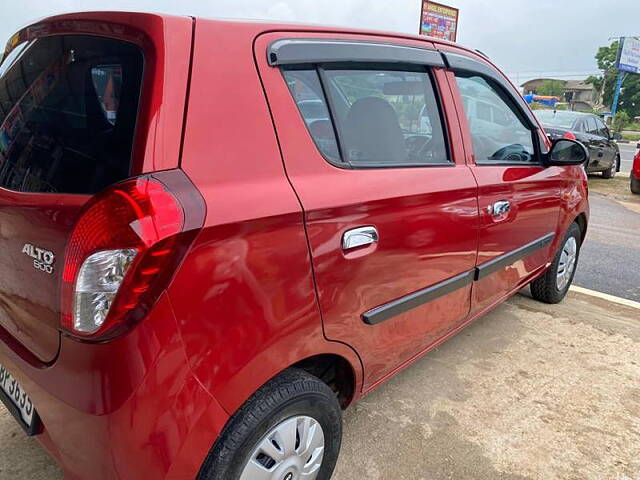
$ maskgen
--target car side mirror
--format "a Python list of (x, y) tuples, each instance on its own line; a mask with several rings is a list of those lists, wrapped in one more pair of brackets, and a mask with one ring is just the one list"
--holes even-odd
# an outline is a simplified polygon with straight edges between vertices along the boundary
[(551, 150), (547, 155), (547, 159), (546, 164), (549, 165), (559, 166), (580, 165), (585, 163), (589, 157), (588, 149), (581, 143), (575, 140), (563, 139), (559, 139), (553, 142)]

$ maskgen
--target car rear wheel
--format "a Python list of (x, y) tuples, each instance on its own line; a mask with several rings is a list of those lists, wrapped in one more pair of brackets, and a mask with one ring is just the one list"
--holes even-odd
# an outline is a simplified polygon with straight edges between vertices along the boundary
[(550, 267), (543, 276), (533, 281), (530, 285), (532, 295), (535, 299), (545, 303), (553, 304), (561, 302), (566, 295), (573, 281), (574, 276), (579, 257), (581, 242), (581, 233), (577, 224), (573, 223), (568, 230), (561, 247), (557, 253)]
[(602, 172), (602, 177), (605, 179), (609, 179), (613, 178), (616, 174), (617, 168), (617, 164), (615, 161), (610, 168)]
[(197, 480), (330, 480), (340, 451), (342, 429), (341, 408), (335, 395), (324, 382), (302, 370), (289, 369), (260, 388), (230, 420), (202, 466)]
[(636, 194), (640, 194), (640, 178), (635, 177), (632, 173), (631, 177), (630, 188), (632, 193)]

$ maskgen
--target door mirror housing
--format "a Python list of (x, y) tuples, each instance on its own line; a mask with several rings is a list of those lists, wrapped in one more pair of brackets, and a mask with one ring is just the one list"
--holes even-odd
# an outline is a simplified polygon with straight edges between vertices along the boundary
[(575, 140), (563, 139), (554, 140), (551, 150), (547, 155), (546, 164), (549, 165), (560, 166), (579, 165), (583, 164), (588, 160), (589, 156), (587, 148), (581, 143)]

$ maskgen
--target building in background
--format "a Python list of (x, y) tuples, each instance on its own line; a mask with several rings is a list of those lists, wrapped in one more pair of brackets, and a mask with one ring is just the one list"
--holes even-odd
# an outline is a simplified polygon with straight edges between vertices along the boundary
[[(586, 112), (591, 112), (598, 107), (598, 92), (594, 86), (581, 80), (563, 80), (544, 78), (539, 78), (528, 81), (522, 84), (521, 87), (524, 95), (530, 94), (539, 95), (547, 95), (554, 94), (560, 97), (562, 102), (566, 102), (570, 110)], [(547, 87), (552, 83), (559, 86), (560, 92), (548, 92)]]
[(447, 40), (454, 42), (456, 41), (459, 15), (459, 9), (427, 0), (423, 0), (422, 5), (419, 34)]

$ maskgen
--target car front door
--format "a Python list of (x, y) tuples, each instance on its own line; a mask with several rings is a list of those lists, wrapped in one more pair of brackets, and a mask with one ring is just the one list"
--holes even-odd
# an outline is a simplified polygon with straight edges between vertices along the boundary
[[(563, 184), (560, 167), (545, 168), (541, 162), (541, 146), (548, 147), (530, 111), (522, 105), (517, 94), (504, 78), (481, 60), (455, 55), (449, 59), (455, 73), (451, 75), (452, 90), (457, 98), (469, 162), (479, 187), (479, 209), (480, 227), (476, 282), (473, 287), (472, 314), (485, 310), (525, 285), (532, 277), (547, 265), (550, 257), (550, 246), (554, 240), (560, 209), (560, 193)], [(476, 123), (473, 112), (464, 110), (463, 96), (481, 98), (501, 113), (491, 129), (474, 129)]]
[[(468, 315), (477, 249), (477, 187), (470, 169), (465, 165), (459, 127), (450, 97), (441, 93), (441, 81), (447, 87), (442, 58), (428, 42), (414, 42), (414, 48), (381, 42), (379, 38), (349, 37), (341, 40), (316, 34), (307, 41), (298, 34), (294, 44), (278, 33), (260, 37), (256, 50), (288, 175), (303, 207), (313, 267), (326, 337), (353, 346), (363, 361), (366, 390), (464, 323)], [(312, 100), (324, 103), (324, 118), (305, 118), (299, 103)]]

